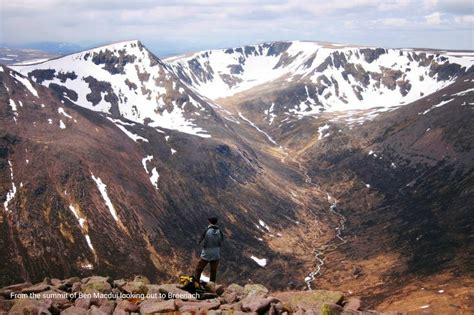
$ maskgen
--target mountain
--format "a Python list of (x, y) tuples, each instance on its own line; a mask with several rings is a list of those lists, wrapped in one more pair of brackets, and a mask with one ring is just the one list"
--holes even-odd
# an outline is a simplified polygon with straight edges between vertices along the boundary
[(295, 116), (309, 116), (324, 112), (342, 111), (375, 108), (391, 108), (412, 102), (436, 91), (452, 83), (455, 79), (472, 70), (474, 56), (472, 52), (454, 52), (405, 49), (390, 49), (339, 45), (327, 43), (291, 41), (292, 42), (274, 42), (223, 50), (212, 50), (167, 59), (180, 79), (202, 95), (225, 104), (228, 98), (232, 104), (236, 98), (240, 104), (239, 109), (250, 111), (271, 126), (278, 123), (288, 115)]
[[(141, 273), (155, 279), (173, 279), (182, 272), (191, 273), (196, 262), (197, 240), (211, 215), (217, 213), (229, 239), (224, 254), (233, 258), (221, 266), (222, 277), (229, 279), (247, 278), (262, 279), (268, 274), (256, 261), (255, 256), (268, 262), (267, 266), (302, 265), (301, 259), (292, 259), (286, 250), (266, 246), (266, 240), (285, 235), (279, 232), (290, 226), (311, 224), (306, 218), (299, 219), (301, 207), (289, 198), (288, 185), (297, 185), (294, 179), (299, 174), (291, 167), (276, 167), (273, 156), (266, 160), (258, 156), (254, 149), (215, 113), (212, 106), (181, 85), (163, 63), (136, 42), (126, 42), (117, 52), (132, 48), (134, 65), (119, 61), (95, 64), (92, 60), (95, 55), (108, 55), (112, 49), (108, 46), (35, 65), (14, 68), (25, 71), (41, 85), (6, 67), (2, 67), (0, 90), (2, 109), (2, 187), (4, 203), (2, 214), (2, 234), (8, 242), (2, 243), (2, 284), (22, 279), (37, 280), (48, 274), (62, 275), (99, 273), (115, 275)], [(120, 73), (113, 74), (102, 68), (115, 69), (131, 66), (130, 85), (137, 84), (137, 93), (134, 88), (120, 91), (123, 77)], [(100, 81), (99, 88), (105, 86), (106, 92), (100, 92), (101, 104), (94, 107), (94, 100), (89, 97), (96, 85), (89, 85), (89, 93), (81, 89), (85, 81)], [(127, 102), (117, 100), (116, 112), (112, 110), (111, 96), (117, 94), (123, 98), (139, 100), (136, 111), (127, 112)], [(140, 80), (133, 74), (156, 61), (148, 80)], [(285, 287), (289, 282), (289, 277), (271, 279), (274, 286)], [(45, 260), (44, 252), (62, 255)], [(296, 242), (302, 232), (286, 236)], [(63, 66), (56, 70), (49, 67), (54, 64)], [(182, 120), (170, 121), (174, 117), (182, 117)]]
[(85, 51), (66, 56), (35, 65), (23, 66), (15, 66), (14, 69), (32, 78), (36, 81), (55, 90), (60, 98), (73, 102), (83, 107), (110, 114), (116, 118), (122, 117), (140, 123), (156, 127), (160, 127), (178, 130), (203, 137), (209, 137), (208, 131), (197, 125), (198, 121), (205, 120), (214, 115), (211, 106), (204, 102), (177, 79), (166, 64), (153, 55), (138, 41), (122, 42)]
[(197, 239), (209, 215), (216, 213), (227, 237), (218, 277), (224, 282), (257, 281), (277, 290), (321, 287), (363, 297), (370, 307), (386, 310), (416, 309), (422, 287), (424, 299), (467, 306), (469, 297), (465, 287), (472, 287), (472, 213), (474, 90), (474, 53), (361, 47), (311, 42), (276, 42), (223, 50), (214, 50), (160, 60), (138, 41), (127, 41), (90, 49), (34, 65), (3, 67), (0, 73), (0, 164), (4, 209), (0, 216), (2, 240), (0, 246), (2, 283), (39, 280), (45, 276), (60, 277), (97, 274), (124, 277), (139, 273), (158, 281), (175, 279), (180, 273), (191, 273), (197, 258)]

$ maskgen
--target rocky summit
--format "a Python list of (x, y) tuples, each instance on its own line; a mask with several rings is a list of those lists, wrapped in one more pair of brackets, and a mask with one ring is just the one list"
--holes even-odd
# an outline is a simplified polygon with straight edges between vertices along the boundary
[(342, 292), (321, 290), (307, 291), (271, 292), (264, 285), (254, 283), (241, 285), (234, 283), (227, 286), (219, 285), (207, 288), (207, 292), (199, 294), (187, 292), (177, 284), (152, 284), (145, 276), (136, 276), (132, 279), (124, 279), (114, 280), (109, 277), (93, 276), (85, 278), (70, 278), (62, 280), (46, 278), (41, 282), (36, 284), (26, 283), (15, 284), (0, 289), (0, 313), (5, 314), (106, 314), (110, 315), (143, 314), (245, 314), (322, 314), (326, 315), (337, 314), (353, 315), (362, 314), (383, 314), (372, 310), (365, 310), (360, 298), (353, 296), (344, 296)]
[[(468, 312), (474, 308), (472, 254), (474, 163), (474, 52), (428, 49), (392, 49), (315, 42), (285, 41), (205, 51), (160, 59), (138, 40), (110, 44), (35, 63), (0, 67), (0, 285), (5, 287), (1, 307), (20, 313), (31, 307), (38, 312), (95, 312), (218, 311), (337, 313), (348, 307), (391, 312)], [(223, 292), (204, 301), (188, 296), (173, 284), (179, 275), (192, 273), (200, 257), (198, 241), (210, 215), (217, 216), (225, 238), (218, 273)], [(58, 292), (76, 293), (51, 299), (26, 299), (9, 293), (33, 294)], [(117, 293), (156, 293), (160, 299), (120, 298)], [(101, 299), (78, 297), (96, 291), (109, 294)], [(139, 274), (151, 281), (124, 280)], [(259, 286), (238, 286), (231, 283), (259, 283), (269, 290)]]

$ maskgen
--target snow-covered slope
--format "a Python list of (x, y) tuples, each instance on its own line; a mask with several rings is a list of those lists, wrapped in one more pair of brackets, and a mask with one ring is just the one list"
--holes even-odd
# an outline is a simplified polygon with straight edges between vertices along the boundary
[[(296, 85), (295, 91), (290, 91), (291, 97), (285, 97), (287, 111), (300, 115), (314, 114), (322, 111), (335, 111), (395, 106), (409, 103), (434, 92), (452, 83), (454, 79), (472, 68), (474, 64), (474, 52), (459, 53), (405, 49), (389, 49), (347, 46), (326, 43), (294, 41), (290, 42), (274, 42), (231, 49), (203, 51), (187, 56), (179, 56), (166, 59), (180, 78), (196, 91), (213, 100), (229, 97), (253, 89), (262, 92), (264, 86), (273, 85), (272, 90), (276, 91)], [(283, 105), (275, 103), (273, 109)], [(264, 110), (269, 110), (270, 104)]]
[(140, 123), (144, 123), (154, 127), (161, 127), (180, 131), (205, 137), (210, 136), (203, 128), (198, 125), (197, 120), (212, 114), (212, 109), (203, 101), (178, 80), (169, 67), (150, 53), (139, 41), (138, 40), (117, 43), (73, 54), (33, 65), (21, 66), (16, 66), (12, 68), (38, 82), (55, 90), (60, 96), (86, 108), (110, 114), (117, 118), (122, 117)]

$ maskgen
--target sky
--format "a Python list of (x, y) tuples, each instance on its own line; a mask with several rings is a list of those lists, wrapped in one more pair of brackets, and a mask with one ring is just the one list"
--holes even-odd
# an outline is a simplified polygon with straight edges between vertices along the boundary
[(267, 41), (286, 40), (310, 40), (384, 47), (414, 47), (474, 50), (474, 0), (254, 0), (230, 0), (226, 1), (204, 0), (138, 0), (134, 1), (116, 0), (0, 0), (0, 44), (23, 45), (34, 42), (65, 42), (87, 47), (124, 40), (138, 39), (159, 56), (163, 56), (204, 49), (233, 47)]

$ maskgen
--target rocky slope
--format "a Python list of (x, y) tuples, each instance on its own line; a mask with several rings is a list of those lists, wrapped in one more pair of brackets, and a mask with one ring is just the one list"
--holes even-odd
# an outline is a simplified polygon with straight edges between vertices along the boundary
[(92, 276), (81, 279), (76, 277), (63, 280), (46, 278), (38, 284), (24, 283), (16, 284), (0, 289), (0, 312), (7, 314), (23, 314), (27, 313), (42, 314), (154, 314), (158, 313), (182, 314), (300, 314), (382, 314), (375, 311), (363, 311), (362, 301), (356, 297), (345, 297), (341, 292), (320, 290), (312, 291), (271, 292), (264, 286), (260, 284), (247, 284), (243, 286), (233, 283), (228, 286), (207, 286), (207, 292), (197, 294), (186, 291), (176, 284), (151, 284), (147, 277), (137, 276), (128, 280), (121, 279), (113, 281), (110, 277)]
[(472, 287), (472, 198), (474, 85), (472, 53), (377, 49), (316, 43), (280, 42), (158, 60), (138, 40), (101, 47), (35, 65), (14, 68), (26, 76), (2, 66), (0, 74), (0, 184), (5, 207), (0, 216), (1, 232), (0, 255), (1, 283), (36, 282), (46, 276), (61, 278), (102, 274), (118, 278), (141, 273), (158, 283), (184, 272), (191, 272), (198, 256), (196, 240), (209, 214), (218, 214), (227, 237), (219, 278), (228, 283), (250, 279), (274, 289), (326, 288), (364, 297), (367, 307), (383, 310), (415, 310), (436, 300), (438, 309), (466, 309), (472, 302), (467, 288)]

